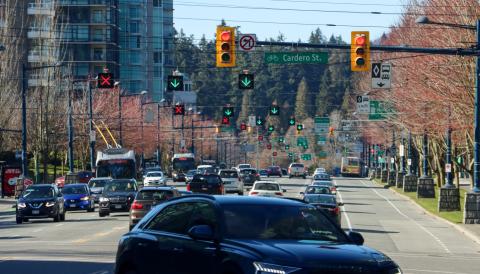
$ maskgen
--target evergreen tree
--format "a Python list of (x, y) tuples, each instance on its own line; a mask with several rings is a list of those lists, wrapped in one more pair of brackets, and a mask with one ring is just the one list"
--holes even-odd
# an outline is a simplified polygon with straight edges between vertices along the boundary
[(307, 82), (305, 78), (306, 77), (303, 77), (298, 86), (296, 99), (295, 108), (295, 115), (296, 119), (300, 122), (306, 119), (309, 115), (308, 110), (309, 101), (308, 100), (308, 94), (309, 92)]

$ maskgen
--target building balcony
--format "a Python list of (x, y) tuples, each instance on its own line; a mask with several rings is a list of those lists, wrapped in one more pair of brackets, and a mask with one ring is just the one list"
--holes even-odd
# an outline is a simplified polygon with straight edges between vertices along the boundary
[(50, 62), (55, 59), (46, 52), (30, 51), (27, 58), (28, 62), (35, 63), (43, 63)]
[(91, 6), (102, 7), (100, 6), (109, 7), (115, 7), (115, 3), (114, 0), (98, 0), (80, 1), (80, 2), (76, 0), (59, 0), (58, 2), (57, 0), (57, 5), (64, 6)]
[(55, 14), (55, 10), (52, 4), (53, 3), (30, 3), (28, 4), (27, 13), (29, 15), (43, 15), (54, 16)]
[(52, 38), (53, 36), (53, 35), (52, 31), (48, 29), (34, 28), (30, 28), (27, 32), (27, 37), (30, 38)]

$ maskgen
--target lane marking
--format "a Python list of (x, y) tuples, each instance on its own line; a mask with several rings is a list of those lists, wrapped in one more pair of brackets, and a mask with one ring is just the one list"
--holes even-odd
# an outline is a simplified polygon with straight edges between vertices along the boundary
[[(451, 254), (451, 252), (445, 244), (436, 236), (426, 228), (420, 224), (412, 218), (408, 216), (398, 209), (388, 198), (381, 194), (375, 189), (371, 188), (371, 190), (386, 201), (402, 216), (411, 221), (428, 234), (448, 253)], [(368, 183), (367, 185), (362, 179), (361, 183), (366, 186), (369, 187)]]
[(467, 274), (469, 273), (453, 272), (448, 271), (432, 270), (415, 269), (401, 269), (404, 271), (416, 271), (420, 272), (437, 273), (454, 274)]
[(86, 243), (86, 242), (94, 240), (94, 239), (106, 236), (118, 230), (127, 229), (127, 227), (121, 226), (116, 226), (118, 227), (114, 227), (110, 230), (105, 232), (100, 232), (95, 234), (88, 238), (83, 238), (72, 241), (72, 243), (77, 244)]
[(65, 224), (61, 223), (60, 224), (56, 224), (55, 227), (63, 226)]
[[(348, 229), (351, 231), (353, 231), (353, 227), (352, 226), (348, 215), (346, 211), (348, 210), (346, 208), (344, 204), (343, 206), (341, 206), (342, 211), (340, 211), (344, 214), (346, 222), (347, 222)], [(343, 199), (341, 194), (340, 191), (339, 192), (337, 188), (337, 193), (340, 199), (340, 202), (343, 203)]]

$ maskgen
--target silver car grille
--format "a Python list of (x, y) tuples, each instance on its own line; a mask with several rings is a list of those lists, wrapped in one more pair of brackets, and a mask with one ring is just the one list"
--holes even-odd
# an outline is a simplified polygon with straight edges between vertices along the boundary
[(42, 207), (43, 203), (29, 203), (30, 207), (34, 208), (38, 208)]
[(109, 202), (115, 203), (120, 202), (124, 202), (128, 199), (125, 197), (112, 197), (108, 199), (111, 201)]

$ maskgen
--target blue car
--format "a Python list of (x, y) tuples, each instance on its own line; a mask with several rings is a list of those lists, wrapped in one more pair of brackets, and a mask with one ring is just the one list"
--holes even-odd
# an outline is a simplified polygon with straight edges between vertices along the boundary
[(318, 273), (339, 274), (365, 273), (388, 274), (402, 274), (399, 266), (392, 260), (380, 252), (363, 245), (364, 240), (360, 233), (350, 231), (346, 233), (320, 209), (299, 200), (272, 198), (232, 196), (216, 196), (194, 194), (174, 198), (154, 208), (128, 233), (120, 239), (116, 257), (115, 274), (135, 273), (162, 274), (261, 274), (275, 273), (294, 274), (314, 274)]
[(64, 199), (64, 208), (67, 210), (86, 210), (89, 212), (94, 212), (95, 208), (94, 198), (92, 196), (87, 184), (66, 184), (62, 190), (62, 192)]

